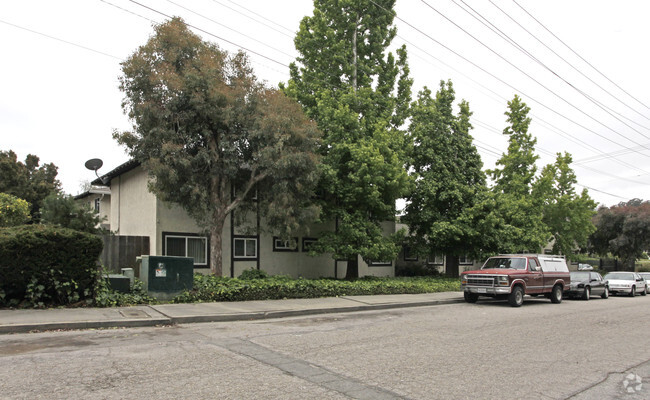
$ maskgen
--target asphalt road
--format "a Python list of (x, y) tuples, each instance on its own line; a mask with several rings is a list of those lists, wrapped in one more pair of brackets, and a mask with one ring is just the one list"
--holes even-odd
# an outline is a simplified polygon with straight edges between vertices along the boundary
[(512, 308), (502, 302), (484, 302), (353, 313), (298, 317), (270, 320), (196, 324), (163, 327), (0, 335), (0, 399), (217, 399), (472, 399), (650, 399), (650, 296), (563, 301), (556, 305), (545, 299), (527, 299), (522, 308)]

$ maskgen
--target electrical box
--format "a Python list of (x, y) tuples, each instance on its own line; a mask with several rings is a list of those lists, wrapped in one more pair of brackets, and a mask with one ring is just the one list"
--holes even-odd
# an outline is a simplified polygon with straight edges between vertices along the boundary
[(193, 287), (193, 271), (194, 265), (193, 258), (184, 257), (162, 256), (150, 256), (144, 255), (141, 257), (140, 272), (140, 280), (142, 280), (145, 288), (151, 296), (161, 300), (169, 300), (184, 290), (191, 290)]

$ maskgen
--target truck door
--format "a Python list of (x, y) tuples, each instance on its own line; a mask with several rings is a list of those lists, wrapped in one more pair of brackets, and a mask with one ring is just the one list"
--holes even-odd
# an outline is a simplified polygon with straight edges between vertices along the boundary
[(528, 258), (528, 273), (525, 279), (527, 286), (527, 293), (529, 294), (542, 293), (544, 284), (543, 279), (543, 273), (540, 266), (538, 262), (535, 258)]

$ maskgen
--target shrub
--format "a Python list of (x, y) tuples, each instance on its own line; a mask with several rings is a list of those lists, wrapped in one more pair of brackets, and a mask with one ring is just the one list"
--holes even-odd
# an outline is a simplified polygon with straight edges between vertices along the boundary
[(6, 193), (0, 193), (0, 227), (6, 227), (15, 226), (27, 223), (30, 218), (30, 205), (27, 201)]
[(184, 292), (172, 300), (177, 303), (224, 301), (236, 301), (259, 300), (291, 298), (310, 298), (361, 295), (421, 293), (426, 293), (461, 290), (458, 278), (432, 277), (400, 278), (363, 278), (353, 281), (330, 279), (292, 279), (284, 276), (278, 277), (274, 276), (266, 279), (247, 280), (232, 278), (217, 277), (209, 275), (195, 275), (193, 290)]
[(269, 277), (268, 273), (262, 270), (254, 269), (247, 269), (249, 270), (244, 270), (240, 276), (239, 275), (239, 279), (245, 280), (260, 279), (265, 279)]
[(102, 240), (97, 236), (64, 228), (40, 225), (25, 225), (16, 227), (0, 228), (0, 296), (0, 304), (42, 307), (46, 305), (62, 305), (92, 298), (97, 274), (97, 261), (102, 249)]
[(136, 278), (128, 293), (123, 293), (112, 290), (109, 281), (106, 276), (106, 271), (103, 271), (99, 280), (98, 278), (94, 293), (94, 297), (92, 305), (98, 307), (115, 307), (128, 306), (142, 304), (152, 304), (156, 303), (156, 300), (148, 294), (144, 287), (144, 283)]

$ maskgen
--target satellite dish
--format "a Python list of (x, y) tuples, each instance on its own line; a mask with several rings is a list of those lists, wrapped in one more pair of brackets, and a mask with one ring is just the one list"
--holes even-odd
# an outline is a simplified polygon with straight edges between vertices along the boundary
[(101, 159), (95, 158), (87, 161), (86, 160), (85, 166), (87, 169), (92, 170), (96, 172), (97, 170), (103, 166), (103, 162)]
[(107, 180), (102, 177), (98, 176), (97, 170), (103, 166), (103, 162), (101, 159), (95, 158), (87, 161), (86, 160), (85, 166), (87, 169), (95, 171), (95, 173), (98, 178), (103, 184), (107, 184)]

